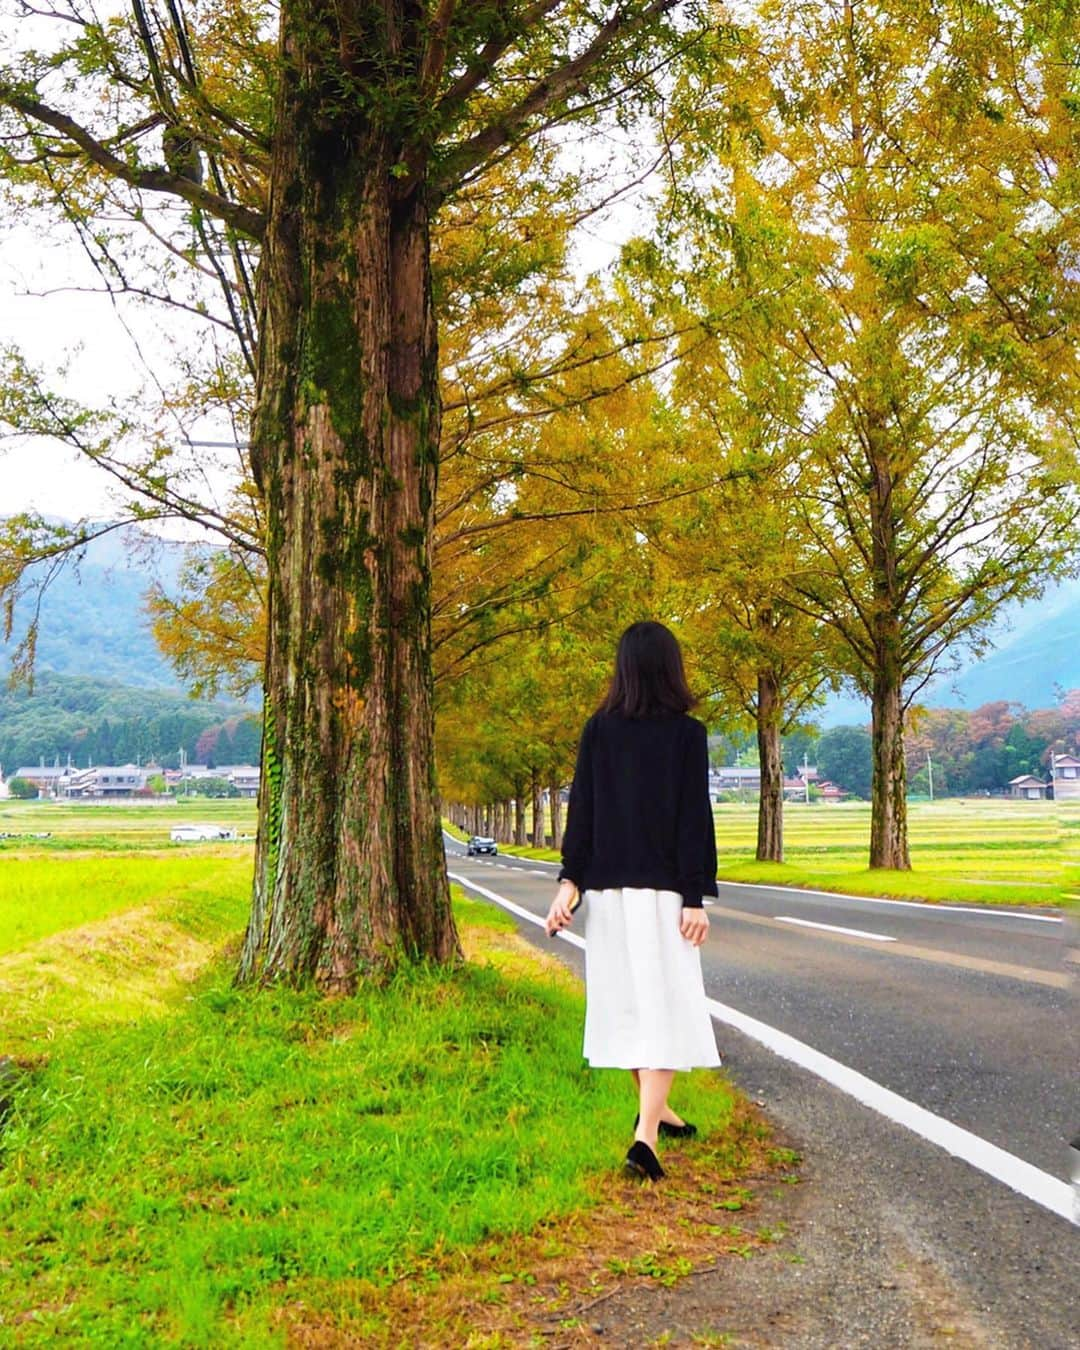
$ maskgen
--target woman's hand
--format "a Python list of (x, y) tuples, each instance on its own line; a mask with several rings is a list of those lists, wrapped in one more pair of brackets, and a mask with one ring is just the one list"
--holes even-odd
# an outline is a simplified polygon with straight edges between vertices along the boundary
[(709, 917), (704, 908), (684, 907), (681, 912), (680, 933), (696, 947), (700, 947), (707, 938), (709, 929)]
[(568, 926), (572, 920), (570, 905), (576, 890), (574, 883), (568, 880), (563, 880), (549, 910), (546, 921), (546, 930), (548, 935), (552, 936), (558, 931)]

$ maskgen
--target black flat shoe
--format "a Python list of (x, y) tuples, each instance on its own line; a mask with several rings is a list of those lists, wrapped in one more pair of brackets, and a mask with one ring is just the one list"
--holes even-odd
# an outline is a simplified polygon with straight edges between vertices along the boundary
[(644, 1142), (635, 1140), (626, 1156), (625, 1168), (628, 1173), (640, 1179), (654, 1181), (664, 1178), (665, 1174), (653, 1150)]
[[(670, 1138), (691, 1138), (696, 1137), (698, 1131), (696, 1126), (688, 1122), (681, 1125), (675, 1125), (661, 1120), (658, 1127), (658, 1133), (662, 1136)], [(636, 1130), (640, 1117), (639, 1115), (635, 1117), (634, 1128)]]

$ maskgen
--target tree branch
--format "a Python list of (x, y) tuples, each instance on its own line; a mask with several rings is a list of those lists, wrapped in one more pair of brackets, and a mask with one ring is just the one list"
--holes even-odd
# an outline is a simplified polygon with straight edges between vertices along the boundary
[(450, 152), (433, 178), (436, 191), (444, 195), (472, 169), (489, 158), (494, 152), (518, 139), (528, 122), (560, 100), (568, 99), (588, 88), (590, 76), (616, 40), (637, 30), (675, 7), (679, 0), (654, 0), (637, 14), (627, 14), (624, 9), (617, 10), (597, 32), (593, 40), (580, 56), (536, 82), (521, 101), (488, 126)]
[(0, 103), (11, 108), (30, 120), (52, 128), (79, 147), (87, 158), (111, 176), (141, 190), (159, 192), (178, 197), (226, 222), (239, 232), (255, 239), (262, 239), (266, 221), (262, 214), (221, 196), (182, 176), (166, 170), (132, 166), (112, 153), (105, 145), (67, 115), (5, 83), (0, 83)]

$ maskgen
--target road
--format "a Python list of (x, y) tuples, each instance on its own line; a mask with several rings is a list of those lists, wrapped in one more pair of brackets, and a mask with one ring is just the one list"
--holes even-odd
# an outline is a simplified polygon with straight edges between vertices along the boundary
[[(1080, 1026), (1064, 963), (1063, 926), (1053, 915), (884, 901), (742, 885), (721, 885), (702, 964), (728, 1074), (803, 1151), (817, 1197), (809, 1255), (831, 1272), (805, 1336), (774, 1342), (787, 1345), (924, 1344), (901, 1299), (867, 1291), (890, 1263), (915, 1272), (939, 1322), (967, 1344), (1052, 1350), (1080, 1345), (1080, 1227), (1073, 1226), (1068, 1141), (1080, 1131)], [(450, 872), (539, 916), (547, 912), (557, 867), (503, 856), (471, 859), (446, 836)], [(518, 923), (525, 936), (581, 969), (580, 949), (548, 937), (524, 916)]]

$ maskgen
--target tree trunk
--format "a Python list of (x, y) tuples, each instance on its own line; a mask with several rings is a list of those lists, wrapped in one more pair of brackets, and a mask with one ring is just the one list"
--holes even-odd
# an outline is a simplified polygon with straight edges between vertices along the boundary
[(881, 414), (868, 421), (871, 472), (870, 507), (872, 534), (872, 570), (874, 594), (873, 627), (873, 666), (871, 684), (872, 728), (872, 762), (870, 868), (910, 870), (907, 828), (906, 771), (903, 741), (903, 672), (899, 588), (897, 580), (898, 544), (892, 497), (896, 482)]
[(533, 820), (533, 826), (532, 845), (537, 848), (543, 848), (545, 843), (545, 828), (542, 785), (539, 769), (533, 768), (530, 773), (531, 800)]
[(550, 783), (548, 789), (548, 795), (550, 803), (552, 828), (552, 847), (557, 851), (561, 851), (563, 830), (562, 818), (561, 786), (554, 778)]
[(780, 731), (782, 711), (779, 683), (773, 669), (758, 670), (756, 721), (760, 771), (760, 786), (756, 859), (760, 861), (783, 862), (783, 775)]
[(525, 813), (526, 804), (524, 790), (524, 784), (522, 787), (516, 790), (514, 798), (514, 806), (515, 814), (513, 843), (518, 846), (524, 846), (527, 842), (526, 820)]
[(357, 31), (332, 31), (331, 9), (292, 2), (281, 7), (282, 76), (276, 101), (268, 227), (260, 267), (260, 335), (251, 461), (266, 513), (268, 641), (264, 686), (263, 768), (253, 902), (238, 979), (310, 978), (329, 990), (351, 990), (362, 975), (389, 971), (403, 959), (449, 959), (458, 953), (443, 856), (434, 769), (430, 619), (431, 536), (439, 433), (437, 345), (431, 294), (429, 219), (423, 172), (398, 185), (399, 146), (388, 131), (373, 126), (361, 101), (340, 94), (342, 66), (384, 40), (379, 13), (351, 17)]
[(899, 679), (890, 677), (890, 671), (884, 670), (875, 675), (872, 694), (872, 799), (870, 868), (910, 870), (907, 829), (906, 772), (903, 742), (902, 688)]

